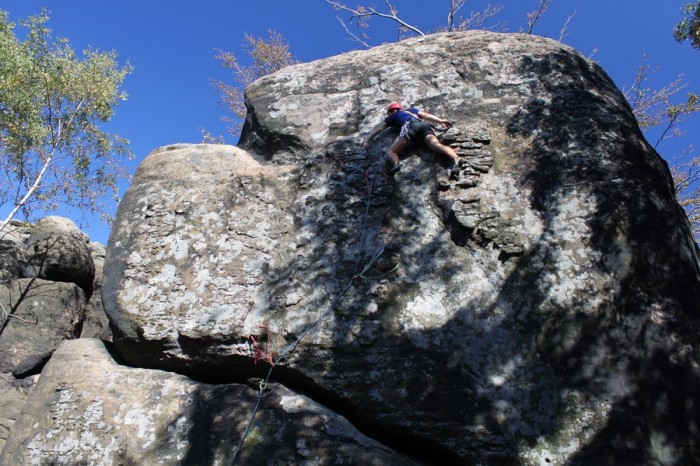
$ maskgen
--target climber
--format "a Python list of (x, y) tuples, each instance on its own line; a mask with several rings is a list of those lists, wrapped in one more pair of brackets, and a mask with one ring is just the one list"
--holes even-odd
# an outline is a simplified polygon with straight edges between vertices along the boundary
[(401, 104), (394, 102), (389, 105), (387, 112), (388, 116), (380, 123), (373, 128), (364, 140), (363, 148), (367, 148), (371, 140), (377, 135), (389, 127), (401, 128), (399, 135), (393, 142), (386, 155), (385, 166), (386, 173), (393, 175), (401, 169), (399, 154), (412, 142), (424, 143), (431, 151), (448, 157), (456, 164), (460, 158), (451, 147), (441, 144), (432, 128), (426, 121), (434, 122), (448, 128), (452, 126), (451, 122), (422, 111), (417, 108), (408, 108), (404, 110)]

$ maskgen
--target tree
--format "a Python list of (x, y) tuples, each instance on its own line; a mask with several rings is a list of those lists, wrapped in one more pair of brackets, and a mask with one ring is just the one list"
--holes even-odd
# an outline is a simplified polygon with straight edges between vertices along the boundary
[[(691, 115), (700, 112), (700, 96), (690, 91), (684, 101), (676, 104), (678, 94), (684, 89), (685, 85), (680, 77), (661, 89), (652, 89), (646, 86), (650, 71), (649, 65), (644, 61), (637, 71), (634, 83), (630, 88), (624, 91), (625, 96), (630, 104), (641, 129), (648, 135), (651, 129), (655, 129), (659, 132), (653, 147), (657, 148), (664, 141), (670, 138), (681, 137), (684, 133), (682, 126), (685, 119)], [(674, 181), (676, 195), (679, 203), (686, 211), (696, 242), (700, 242), (700, 156), (691, 156), (686, 156), (691, 161), (677, 164), (671, 167), (671, 171)], [(692, 152), (692, 145), (687, 149)]]
[(213, 81), (213, 85), (220, 93), (221, 102), (231, 113), (234, 117), (226, 116), (221, 119), (229, 123), (228, 129), (230, 134), (235, 136), (239, 134), (246, 115), (246, 110), (244, 102), (244, 91), (247, 86), (259, 78), (298, 62), (290, 52), (288, 44), (282, 35), (270, 28), (267, 39), (256, 37), (246, 33), (243, 48), (246, 55), (253, 62), (249, 65), (244, 65), (233, 53), (219, 50), (216, 58), (220, 60), (225, 68), (232, 70), (234, 75), (234, 85), (228, 84), (222, 81)]
[(671, 170), (674, 179), (676, 192), (679, 204), (683, 207), (686, 212), (696, 243), (700, 243), (700, 156), (696, 156), (691, 161), (673, 166)]
[[(365, 47), (370, 48), (368, 41), (369, 37), (366, 33), (358, 35), (352, 32), (349, 27), (354, 21), (357, 28), (365, 29), (369, 28), (371, 18), (376, 17), (389, 20), (396, 23), (399, 41), (407, 35), (427, 35), (421, 29), (403, 20), (399, 15), (398, 8), (388, 0), (384, 0), (388, 11), (383, 11), (374, 7), (359, 6), (352, 8), (342, 3), (331, 0), (325, 1), (337, 11), (345, 12), (350, 15), (346, 23), (342, 18), (336, 17), (348, 35)], [(486, 20), (499, 14), (503, 10), (501, 5), (494, 6), (488, 5), (482, 12), (472, 12), (467, 19), (456, 16), (465, 4), (467, 0), (450, 0), (450, 5), (448, 10), (446, 26), (438, 27), (434, 32), (461, 31), (482, 26)]]
[(676, 25), (674, 31), (674, 38), (680, 43), (690, 40), (691, 46), (696, 49), (700, 48), (700, 0), (694, 5), (691, 3), (687, 4), (684, 9), (685, 18)]
[(38, 211), (44, 214), (54, 212), (60, 205), (82, 209), (107, 221), (109, 217), (102, 203), (106, 197), (118, 198), (117, 181), (126, 173), (119, 160), (131, 156), (126, 139), (101, 131), (99, 124), (110, 120), (119, 101), (126, 100), (126, 95), (118, 90), (123, 80), (133, 69), (128, 65), (119, 67), (115, 53), (87, 49), (80, 60), (64, 37), (52, 41), (51, 30), (44, 25), (50, 20), (47, 10), (20, 22), (28, 31), (25, 41), (20, 41), (14, 33), (15, 24), (10, 22), (8, 13), (0, 9), (0, 172), (3, 178), (0, 188), (0, 205), (10, 212), (0, 224), (1, 231), (18, 213), (30, 221)]
[(532, 34), (535, 25), (545, 12), (548, 8), (552, 0), (539, 0), (537, 8), (531, 12), (527, 13), (528, 29), (527, 34)]
[[(387, 10), (383, 11), (376, 7), (358, 6), (353, 8), (334, 0), (326, 0), (335, 10), (349, 14), (346, 22), (340, 17), (336, 18), (351, 38), (367, 48), (371, 46), (368, 42), (370, 36), (366, 33), (356, 34), (349, 28), (354, 21), (357, 29), (369, 29), (371, 18), (376, 17), (392, 21), (397, 25), (397, 39), (400, 40), (411, 35), (425, 35), (426, 33), (414, 25), (410, 24), (400, 17), (397, 7), (388, 0), (385, 0)], [(503, 11), (503, 6), (499, 4), (493, 6), (489, 4), (481, 11), (472, 12), (465, 18), (457, 15), (464, 6), (467, 0), (450, 0), (447, 12), (447, 20), (445, 25), (439, 26), (429, 33), (463, 31), (470, 29), (483, 28), (489, 19), (496, 17)], [(535, 26), (550, 6), (551, 0), (537, 0), (537, 7), (532, 11), (526, 13), (528, 28), (520, 31), (532, 34)], [(567, 34), (566, 30), (575, 13), (567, 19), (561, 30), (559, 40), (563, 40)], [(500, 21), (488, 29), (504, 30), (505, 26)]]

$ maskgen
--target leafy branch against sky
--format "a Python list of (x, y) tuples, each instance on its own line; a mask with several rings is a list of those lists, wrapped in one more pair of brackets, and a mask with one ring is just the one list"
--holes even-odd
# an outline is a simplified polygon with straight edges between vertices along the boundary
[(79, 58), (64, 38), (53, 39), (46, 24), (50, 18), (46, 11), (19, 22), (28, 32), (24, 42), (15, 36), (15, 24), (9, 21), (7, 12), (0, 10), (0, 59), (2, 63), (0, 85), (0, 174), (4, 180), (0, 192), (0, 206), (8, 206), (8, 212), (0, 224), (0, 231), (18, 214), (27, 219), (34, 219), (37, 213), (45, 215), (54, 212), (61, 205), (71, 205), (107, 220), (102, 204), (105, 197), (118, 198), (117, 179), (126, 175), (122, 161), (131, 157), (127, 140), (101, 130), (100, 125), (110, 119), (118, 102), (125, 100), (127, 95), (119, 87), (131, 69), (129, 65), (119, 66), (115, 52), (100, 52), (89, 48)]

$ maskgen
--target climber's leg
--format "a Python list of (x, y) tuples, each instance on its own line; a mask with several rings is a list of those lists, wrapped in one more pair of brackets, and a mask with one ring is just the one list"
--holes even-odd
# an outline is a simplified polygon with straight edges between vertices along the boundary
[(397, 172), (400, 168), (400, 159), (399, 155), (406, 147), (410, 143), (409, 139), (405, 137), (399, 136), (394, 141), (388, 151), (386, 156), (385, 163), (385, 168), (388, 173), (392, 174)]
[(425, 138), (425, 143), (428, 148), (435, 153), (443, 155), (450, 158), (454, 163), (458, 162), (459, 158), (458, 154), (451, 147), (441, 144), (437, 137), (433, 134), (428, 134)]

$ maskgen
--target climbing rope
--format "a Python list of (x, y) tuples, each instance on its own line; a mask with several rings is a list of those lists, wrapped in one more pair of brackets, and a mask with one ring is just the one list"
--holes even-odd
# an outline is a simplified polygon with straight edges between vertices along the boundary
[[(268, 346), (266, 353), (259, 352), (256, 345), (256, 357), (263, 355), (271, 365), (265, 377), (260, 381), (257, 400), (248, 423), (232, 457), (229, 466), (233, 466), (238, 459), (245, 441), (252, 427), (274, 368), (279, 363), (296, 349), (306, 335), (315, 329), (331, 312), (349, 290), (356, 279), (360, 278), (366, 283), (367, 281), (382, 278), (396, 271), (400, 267), (398, 263), (390, 270), (377, 276), (369, 277), (365, 275), (373, 267), (384, 252), (384, 247), (378, 248), (364, 267), (358, 272), (366, 247), (366, 231), (373, 191), (377, 187), (376, 183), (382, 163), (378, 163), (373, 175), (369, 178), (368, 171), (364, 172), (367, 185), (367, 191), (366, 204), (360, 234), (359, 252), (354, 267), (353, 275), (347, 282), (342, 290), (338, 293), (336, 297), (302, 333), (273, 359)], [(337, 161), (344, 167), (345, 163), (333, 157)], [(267, 328), (269, 342), (269, 330), (266, 325), (261, 327)]]
[(248, 423), (229, 465), (233, 466), (236, 462), (239, 456), (240, 452), (254, 422), (258, 410), (260, 406), (271, 375), (275, 366), (284, 359), (287, 355), (294, 351), (303, 338), (315, 328), (331, 311), (340, 300), (347, 292), (352, 284), (352, 280), (350, 280), (336, 298), (305, 331), (301, 333), (299, 337), (283, 351), (281, 352), (271, 365), (266, 375), (260, 382), (257, 400)]
[[(359, 254), (358, 252), (354, 270), (354, 279), (358, 275), (357, 271), (362, 258), (363, 253), (366, 249), (366, 231), (367, 221), (369, 217), (369, 212), (371, 205), (373, 192), (376, 187), (376, 182), (379, 177), (379, 170), (383, 164), (378, 163), (371, 178), (366, 170), (365, 175), (365, 179), (367, 187), (367, 196), (365, 202), (365, 209), (360, 234), (361, 241), (359, 245)], [(370, 262), (371, 266), (376, 261), (383, 251), (383, 247), (382, 250), (379, 254), (375, 254), (375, 259)]]

